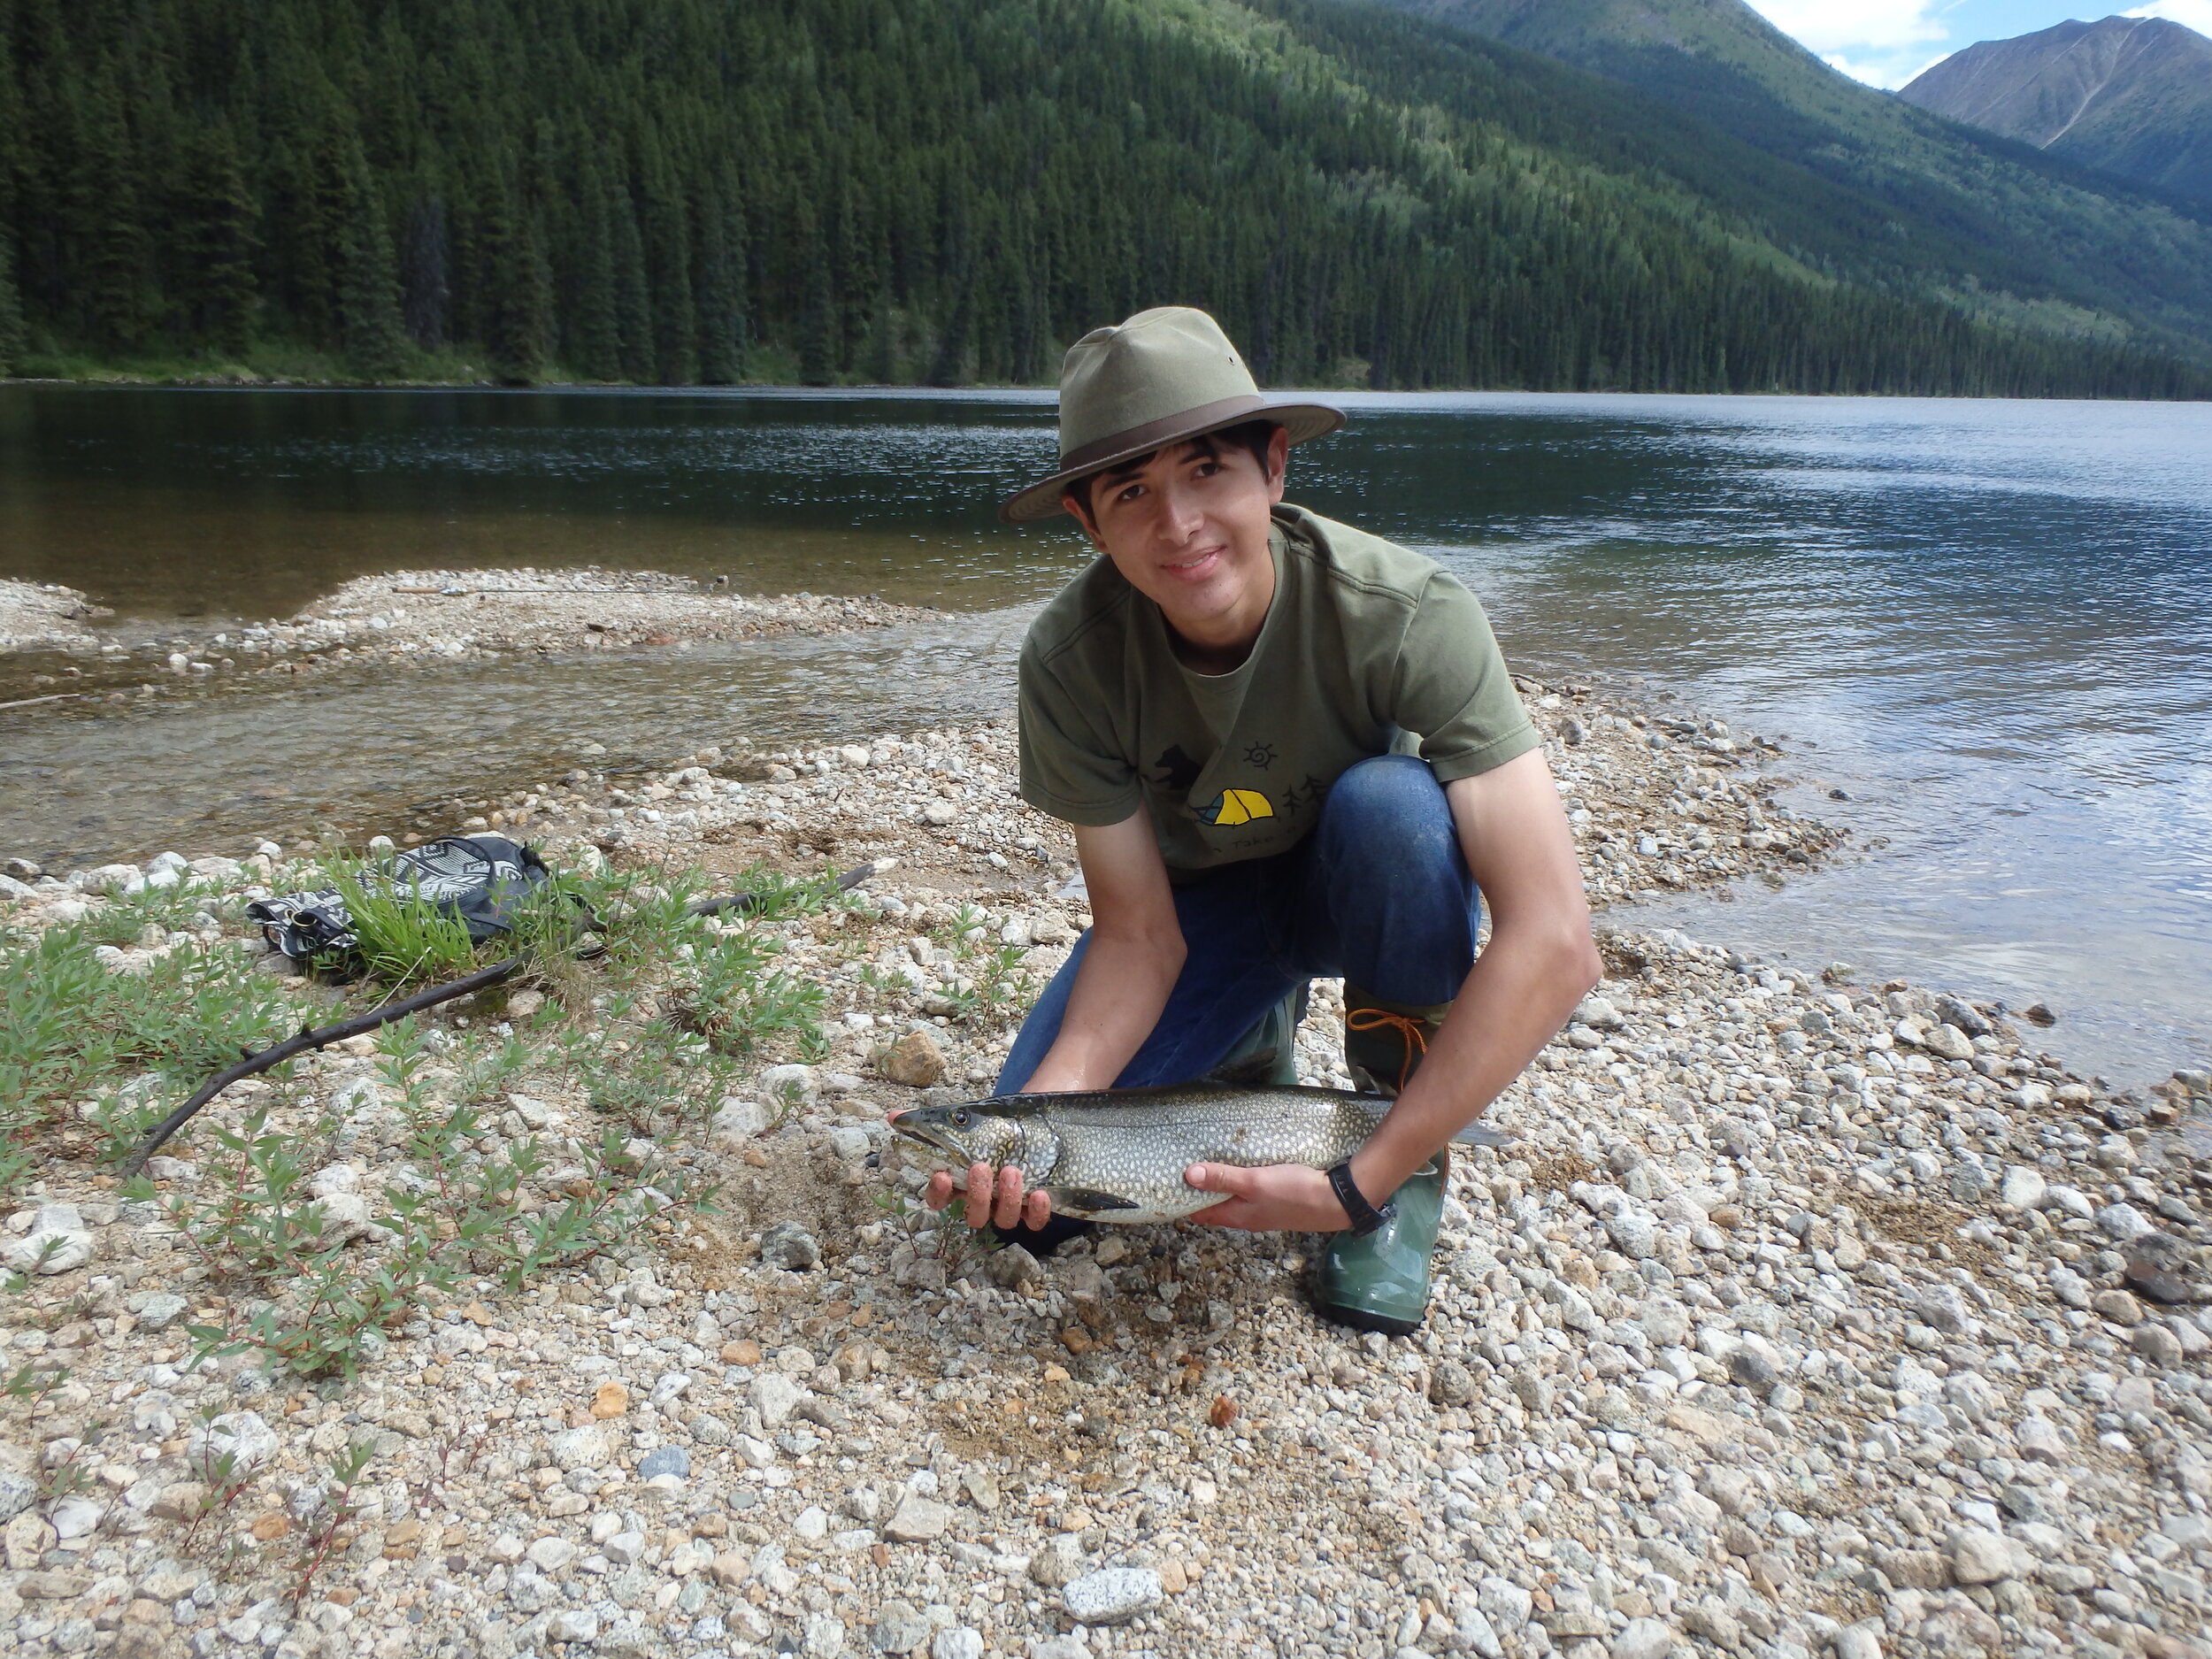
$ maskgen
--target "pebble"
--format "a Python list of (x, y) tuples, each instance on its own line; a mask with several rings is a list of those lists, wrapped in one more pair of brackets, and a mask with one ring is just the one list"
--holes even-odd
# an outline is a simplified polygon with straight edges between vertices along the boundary
[[(58, 1502), (0, 1492), (12, 1572), (64, 1572), (79, 1596), (0, 1609), (0, 1645), (36, 1653), (138, 1594), (211, 1653), (339, 1644), (397, 1659), (483, 1644), (494, 1622), (541, 1653), (882, 1652), (885, 1637), (935, 1658), (1277, 1651), (1310, 1642), (1379, 1655), (1730, 1652), (1788, 1659), (1924, 1652), (2160, 1651), (2197, 1628), (2212, 1542), (2196, 1352), (2212, 1340), (2195, 1303), (2153, 1296), (2148, 1273), (2188, 1292), (2212, 1267), (2193, 1192), (2203, 1164), (2170, 1126), (2064, 1071), (2000, 1009), (1764, 964), (1668, 933), (1611, 933), (1612, 976), (1491, 1111), (1518, 1142), (1456, 1159), (1429, 1323), (1411, 1340), (1362, 1339), (1313, 1323), (1296, 1301), (1299, 1242), (1144, 1227), (1104, 1232), (1055, 1255), (946, 1253), (893, 1210), (912, 1176), (867, 1115), (901, 1096), (869, 1056), (924, 1015), (954, 1091), (996, 1074), (1010, 1016), (958, 1014), (949, 901), (887, 879), (847, 913), (770, 922), (783, 964), (830, 987), (820, 1064), (729, 1075), (709, 1138), (670, 1146), (725, 1188), (726, 1219), (695, 1235), (639, 1229), (597, 1261), (394, 1327), (357, 1379), (303, 1385), (227, 1363), (192, 1368), (179, 1325), (240, 1294), (199, 1274), (156, 1208), (122, 1205), (58, 1164), (38, 1204), (73, 1203), (98, 1250), (79, 1276), (35, 1283), (5, 1363), (67, 1366), (23, 1467), (58, 1467), (92, 1417), (107, 1419), (88, 1487)], [(1014, 804), (1010, 731), (797, 752), (734, 783), (687, 767), (631, 793), (741, 836), (834, 832), (854, 852), (918, 845), (907, 807), (956, 782), (959, 808), (926, 856), (979, 872), (980, 949), (1025, 949), (1040, 976), (1088, 915), (1062, 881), (1066, 840)], [(1696, 727), (1662, 749), (1581, 696), (1582, 742), (1551, 748), (1597, 896), (1763, 868), (1748, 836), (1821, 848)], [(209, 1497), (186, 1455), (196, 1421), (252, 1408), (277, 1446), (236, 1506), (239, 1573), (217, 1581), (169, 1571), (182, 1529)], [(311, 1110), (344, 1098), (347, 1141), (310, 1187), (371, 1199), (406, 1164), (372, 1041), (299, 1065)], [(373, 1434), (362, 1550), (333, 1559), (322, 1581), (358, 1599), (288, 1609), (292, 1555), (334, 1454)], [(588, 1120), (573, 1077), (553, 1065), (486, 1110), (559, 1149)], [(1323, 981), (1297, 1048), (1302, 1079), (1333, 1081), (1340, 992)], [(1125, 1636), (1074, 1586), (1149, 1573), (1159, 1598)], [(223, 1161), (201, 1140), (151, 1171), (168, 1193), (205, 1197)], [(631, 818), (619, 858), (685, 859), (684, 826)], [(495, 1035), (434, 1019), (441, 1069), (477, 1063)], [(104, 902), (39, 879), (27, 912)], [(783, 1217), (816, 1246), (803, 1269), (769, 1246)], [(548, 824), (556, 864), (580, 859), (577, 825)], [(1971, 1062), (1944, 1059), (1942, 1026), (1982, 1041)], [(39, 1213), (19, 1209), (0, 1243), (21, 1243)], [(838, 977), (868, 957), (880, 989)]]

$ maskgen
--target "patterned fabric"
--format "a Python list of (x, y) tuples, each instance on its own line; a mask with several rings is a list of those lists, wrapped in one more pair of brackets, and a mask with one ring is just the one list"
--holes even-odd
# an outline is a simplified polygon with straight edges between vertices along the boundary
[[(359, 884), (365, 891), (406, 891), (455, 915), (467, 928), (472, 940), (481, 941), (509, 931), (517, 910), (529, 892), (549, 879), (549, 872), (535, 850), (497, 835), (444, 838), (397, 853), (362, 872)], [(288, 956), (301, 958), (347, 954), (358, 941), (343, 895), (337, 887), (330, 887), (258, 900), (247, 908), (271, 944)]]

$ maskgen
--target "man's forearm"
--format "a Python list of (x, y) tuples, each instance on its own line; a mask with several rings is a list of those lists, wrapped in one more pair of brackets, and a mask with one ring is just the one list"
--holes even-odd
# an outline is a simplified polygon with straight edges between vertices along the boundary
[(1181, 970), (1186, 949), (1180, 937), (1094, 933), (1077, 974), (1058, 1035), (1025, 1087), (1041, 1093), (1109, 1087), (1150, 1034)]
[(1476, 962), (1414, 1079), (1353, 1161), (1352, 1174), (1361, 1191), (1379, 1203), (1476, 1117), (1520, 1073), (1556, 1033), (1600, 973), (1586, 926), (1579, 932), (1566, 926), (1496, 933)]

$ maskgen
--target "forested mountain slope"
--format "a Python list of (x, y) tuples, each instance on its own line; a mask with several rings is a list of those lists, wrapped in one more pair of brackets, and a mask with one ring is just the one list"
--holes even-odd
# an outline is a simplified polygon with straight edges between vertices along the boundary
[(1933, 65), (1899, 91), (1899, 97), (1916, 106), (1993, 131), (2119, 177), (2212, 202), (2212, 39), (2165, 19), (2113, 16), (2093, 23), (2072, 20), (2015, 39), (1976, 43)]
[(1906, 288), (1949, 291), (1979, 315), (2041, 317), (2061, 326), (2058, 311), (2019, 303), (2032, 296), (2079, 309), (2084, 330), (2120, 323), (2195, 350), (2212, 336), (2212, 210), (2149, 196), (2077, 164), (1932, 114), (1832, 71), (1740, 0), (1376, 0), (1380, 4), (1586, 68), (1671, 104), (1863, 202), (1891, 223), (1888, 237), (1857, 238), (1857, 251), (1839, 253), (1849, 271), (1890, 269)]
[[(1370, 5), (1302, 0), (0, 0), (0, 265), (21, 300), (16, 350), (27, 363), (311, 361), (373, 377), (473, 373), (670, 382), (1046, 380), (1073, 334), (1143, 305), (1179, 300), (1214, 309), (1272, 382), (2197, 396), (2208, 373), (2168, 349), (2190, 336), (2111, 296), (2078, 298), (2018, 274), (2008, 320), (1972, 320), (1938, 292), (1977, 282), (1970, 242), (1593, 76)], [(1916, 266), (1845, 257), (1884, 236), (1916, 250)]]

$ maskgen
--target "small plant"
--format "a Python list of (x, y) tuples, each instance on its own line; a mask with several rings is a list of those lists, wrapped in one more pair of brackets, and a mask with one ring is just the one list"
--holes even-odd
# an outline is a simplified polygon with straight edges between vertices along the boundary
[(153, 925), (166, 932), (186, 928), (204, 903), (214, 902), (211, 887), (181, 880), (165, 887), (146, 886), (135, 893), (116, 894), (84, 919), (85, 935), (95, 943), (127, 948), (137, 944), (146, 926)]
[(85, 1424), (63, 1457), (57, 1463), (40, 1469), (36, 1484), (42, 1499), (50, 1501), (76, 1494), (88, 1489), (94, 1483), (93, 1472), (83, 1460), (85, 1454), (97, 1446), (107, 1426), (104, 1419), (94, 1419)]
[(324, 965), (350, 969), (356, 966), (389, 987), (416, 982), (433, 983), (460, 978), (483, 964), (477, 947), (462, 920), (453, 912), (405, 884), (365, 883), (358, 866), (334, 863), (322, 870), (322, 881), (337, 891), (346, 908), (357, 943), (344, 962), (332, 961)]
[(312, 1525), (302, 1538), (297, 1571), (289, 1596), (296, 1609), (304, 1603), (319, 1574), (342, 1532), (357, 1517), (360, 1509), (352, 1494), (374, 1457), (373, 1440), (355, 1440), (332, 1457)]
[(803, 1048), (826, 1049), (826, 1039), (820, 1027), (827, 995), (822, 985), (765, 965), (773, 955), (767, 943), (748, 931), (726, 937), (695, 957), (695, 978), (678, 1002), (687, 1024), (726, 1054), (752, 1055), (779, 1037), (790, 1036)]

